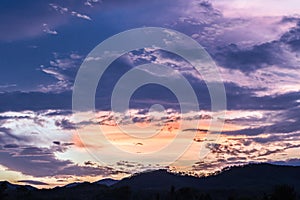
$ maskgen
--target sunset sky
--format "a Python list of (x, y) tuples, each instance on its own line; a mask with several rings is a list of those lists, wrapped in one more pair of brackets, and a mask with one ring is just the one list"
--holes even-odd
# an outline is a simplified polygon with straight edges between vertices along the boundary
[[(163, 168), (200, 175), (207, 175), (228, 166), (253, 162), (265, 162), (300, 166), (300, 0), (279, 1), (275, 0), (210, 0), (155, 0), (151, 1), (139, 0), (30, 0), (26, 1), (2, 0), (0, 6), (0, 180), (6, 180), (18, 184), (31, 184), (39, 188), (61, 186), (72, 182), (95, 181), (108, 177), (119, 179), (141, 171)], [(204, 79), (191, 64), (177, 55), (154, 47), (139, 49), (124, 54), (111, 64), (100, 81), (95, 96), (95, 111), (84, 111), (76, 113), (72, 112), (72, 94), (77, 73), (83, 61), (98, 60), (87, 55), (101, 42), (114, 35), (127, 30), (142, 27), (159, 27), (175, 30), (189, 36), (200, 44), (208, 53), (214, 61), (226, 90), (226, 109), (212, 111), (210, 95)], [(166, 65), (177, 73), (158, 73), (153, 75), (176, 81), (178, 72), (187, 79), (195, 92), (199, 103), (198, 110), (192, 109), (184, 113), (180, 113), (180, 104), (172, 91), (157, 84), (148, 84), (137, 89), (131, 97), (129, 109), (120, 113), (111, 110), (111, 97), (115, 85), (123, 75), (135, 67), (147, 63)], [(217, 135), (213, 120), (224, 123), (221, 133)], [(176, 148), (172, 147), (167, 151), (156, 152), (167, 147), (174, 140), (178, 141)], [(189, 144), (184, 151), (179, 147)]]

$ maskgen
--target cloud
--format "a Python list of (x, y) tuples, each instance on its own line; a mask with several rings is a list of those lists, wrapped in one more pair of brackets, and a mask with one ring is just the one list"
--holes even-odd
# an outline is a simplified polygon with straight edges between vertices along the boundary
[(60, 69), (65, 70), (75, 68), (79, 68), (80, 63), (81, 64), (83, 58), (84, 57), (76, 53), (72, 53), (65, 55), (61, 55), (55, 52), (54, 54), (53, 52), (54, 59), (49, 62), (50, 66), (59, 68)]
[(76, 11), (72, 11), (71, 13), (72, 15), (77, 17), (80, 18), (91, 21), (92, 20), (89, 16), (75, 12)]
[(184, 23), (186, 23), (192, 25), (198, 25), (209, 24), (217, 20), (222, 17), (222, 13), (218, 10), (214, 8), (212, 4), (208, 1), (198, 0), (188, 2), (178, 1), (178, 3), (176, 6), (184, 8), (185, 9), (181, 9), (179, 15), (180, 13), (181, 17), (179, 17), (179, 22)]
[[(224, 82), (233, 83), (242, 88), (248, 89), (252, 89), (252, 96), (256, 96), (260, 97), (265, 96), (273, 97), (291, 93), (295, 93), (299, 92), (299, 76), (297, 72), (299, 69), (299, 56), (297, 51), (299, 34), (300, 33), (298, 23), (292, 23), (297, 25), (289, 29), (275, 40), (263, 43), (249, 47), (245, 47), (233, 44), (221, 46), (212, 51), (213, 57), (217, 62), (220, 67), (221, 75), (223, 78)], [(281, 20), (286, 21), (286, 18), (281, 18)]]
[(74, 52), (66, 55), (61, 55), (57, 53), (53, 53), (54, 59), (49, 61), (49, 65), (42, 65), (37, 69), (49, 75), (50, 75), (56, 79), (57, 79), (57, 82), (47, 85), (39, 85), (39, 86), (38, 90), (44, 92), (52, 92), (59, 93), (71, 90), (75, 77), (78, 68), (79, 68), (83, 58), (82, 56)]
[(3, 84), (5, 85), (0, 85), (0, 90), (5, 90), (16, 87), (18, 85), (14, 84)]
[(5, 144), (5, 142), (18, 141), (22, 141), (26, 140), (26, 137), (22, 136), (20, 136), (13, 134), (12, 130), (9, 128), (4, 127), (0, 127), (0, 133), (1, 137), (0, 142), (1, 140), (2, 144)]
[(264, 96), (273, 96), (282, 95), (286, 94), (300, 91), (299, 88), (299, 78), (297, 71), (299, 70), (295, 68), (284, 68), (276, 66), (270, 66), (265, 68), (256, 70), (252, 72), (247, 72), (246, 74), (238, 70), (234, 70), (221, 68), (221, 73), (224, 81), (230, 83), (236, 84), (241, 87), (249, 88), (253, 89), (254, 95), (259, 97)]
[(47, 24), (43, 24), (43, 31), (46, 33), (53, 35), (57, 35), (58, 34), (57, 31), (53, 30), (50, 29)]
[(257, 161), (261, 159), (265, 159), (269, 157), (271, 155), (274, 157), (286, 151), (287, 150), (295, 148), (299, 148), (299, 144), (295, 145), (291, 145), (288, 143), (282, 143), (279, 145), (274, 145), (274, 143), (266, 144), (261, 145), (263, 144), (256, 143), (254, 142), (246, 145), (242, 143), (236, 142), (232, 142), (228, 141), (221, 144), (219, 143), (209, 143), (205, 146), (210, 150), (210, 152), (216, 156), (214, 159), (217, 158), (222, 158), (228, 161), (232, 161), (231, 157), (235, 157), (237, 156), (246, 158), (239, 161), (243, 163), (243, 160), (248, 161)]
[(265, 132), (266, 128), (264, 127), (259, 127), (257, 128), (248, 128), (240, 130), (234, 131), (230, 131), (222, 132), (223, 134), (230, 135), (245, 135), (249, 136), (254, 135), (259, 135)]
[(87, 0), (84, 4), (84, 5), (92, 7), (95, 5), (93, 4), (102, 3), (102, 1), (100, 0)]
[(158, 163), (157, 163), (146, 165), (142, 163), (135, 162), (131, 162), (123, 160), (120, 160), (120, 161), (116, 163), (116, 168), (123, 169), (129, 173), (131, 174), (138, 173), (142, 172), (143, 171), (151, 169), (151, 170), (160, 169), (164, 169), (168, 167), (162, 165)]
[(284, 61), (284, 52), (280, 45), (276, 42), (272, 42), (270, 43), (266, 43), (256, 46), (255, 46), (250, 49), (241, 49), (236, 45), (230, 45), (223, 48), (218, 51), (214, 56), (215, 59), (218, 63), (221, 66), (242, 71), (243, 72), (250, 72), (262, 68), (269, 66), (280, 64)]
[(296, 108), (292, 108), (288, 110), (281, 112), (277, 117), (278, 121), (269, 127), (268, 126), (268, 130), (269, 132), (280, 133), (288, 133), (298, 131), (300, 130), (300, 118), (298, 114), (300, 110), (300, 108), (298, 107)]
[(15, 144), (7, 144), (2, 147), (4, 148), (19, 148), (19, 145)]
[(67, 130), (71, 130), (76, 129), (76, 125), (68, 120), (69, 119), (63, 119), (61, 120), (57, 120), (55, 123), (55, 125), (62, 128)]
[[(71, 89), (71, 84), (67, 76), (66, 76), (61, 72), (55, 68), (51, 67), (44, 67), (44, 65), (41, 65), (40, 68), (41, 71), (49, 75), (50, 75), (56, 79), (57, 79), (57, 82), (53, 84), (45, 85), (39, 85), (38, 90), (45, 93), (54, 92), (59, 93), (67, 91)], [(54, 65), (58, 65), (57, 64), (51, 61), (50, 64)]]
[(63, 161), (57, 160), (49, 149), (42, 149), (34, 147), (25, 147), (24, 149), (20, 148), (16, 150), (12, 151), (0, 151), (1, 157), (1, 165), (5, 166), (11, 170), (15, 171), (19, 171), (25, 174), (34, 176), (38, 177), (49, 176), (53, 176), (58, 169), (71, 164), (71, 161)]
[(299, 2), (296, 0), (288, 0), (285, 2), (278, 2), (275, 0), (268, 0), (261, 2), (263, 1), (255, 0), (250, 1), (242, 0), (230, 0), (232, 1), (224, 0), (212, 0), (213, 4), (218, 8), (221, 9), (225, 16), (229, 17), (252, 16), (281, 16), (295, 14), (299, 13), (298, 7), (296, 6), (299, 6)]
[[(252, 17), (243, 15), (230, 17), (222, 14), (223, 10), (215, 7), (216, 2), (208, 3), (205, 1), (199, 1), (195, 0), (183, 5), (179, 3), (176, 4), (178, 12), (176, 13), (171, 13), (176, 20), (176, 23), (172, 23), (171, 27), (181, 31), (191, 36), (201, 44), (210, 50), (214, 48), (231, 44), (236, 44), (242, 47), (249, 47), (274, 40), (278, 39), (282, 34), (295, 25), (295, 22), (283, 23), (281, 17), (277, 16), (271, 16), (267, 17), (261, 16)], [(203, 5), (210, 5), (208, 7)], [(179, 9), (184, 8), (186, 9)]]
[[(72, 11), (65, 7), (63, 7), (57, 4), (50, 3), (49, 6), (50, 6), (55, 10), (61, 14), (69, 13), (70, 14), (73, 16), (77, 16), (76, 17), (88, 20), (92, 20), (91, 19), (89, 16), (82, 14), (79, 13), (75, 11)], [(91, 2), (88, 2), (89, 5), (92, 5)], [(86, 1), (85, 4), (87, 3)]]
[(133, 66), (136, 66), (141, 65), (147, 63), (160, 64), (158, 65), (168, 66), (171, 70), (165, 73), (154, 73), (150, 70), (144, 69), (143, 70), (153, 75), (157, 76), (168, 77), (172, 76), (172, 78), (176, 79), (180, 78), (179, 77), (177, 73), (179, 72), (190, 80), (192, 76), (195, 80), (203, 80), (201, 76), (197, 70), (189, 63), (178, 55), (163, 50), (152, 48), (144, 48), (144, 49), (133, 51), (125, 55), (123, 59), (128, 62)]
[(300, 159), (296, 158), (291, 158), (293, 159), (288, 159), (279, 161), (275, 161), (271, 160), (269, 162), (274, 164), (281, 165), (286, 165), (299, 166), (300, 164)]
[(298, 21), (297, 26), (291, 29), (280, 38), (280, 39), (283, 43), (287, 44), (291, 47), (293, 51), (295, 51), (299, 52), (300, 48), (300, 38), (299, 40), (300, 32), (300, 19), (298, 19)]
[[(276, 109), (276, 106), (283, 108), (285, 106), (278, 100), (288, 96), (292, 99), (285, 98), (289, 101), (294, 101), (292, 94), (298, 94), (300, 85), (298, 73), (299, 69), (298, 54), (288, 47), (290, 41), (296, 41), (292, 44), (297, 44), (298, 33), (296, 27), (290, 30), (287, 29), (290, 36), (283, 35), (276, 40), (244, 48), (234, 44), (217, 47), (217, 51), (211, 50), (212, 55), (220, 67), (220, 73), (225, 85), (227, 94), (229, 109), (239, 109), (243, 108), (248, 109)], [(145, 49), (133, 52), (127, 55), (126, 60), (133, 66), (146, 63), (153, 63), (166, 65), (183, 74), (191, 82), (198, 82), (192, 86), (199, 88), (199, 83), (203, 81), (201, 76), (187, 63), (183, 60), (169, 53), (153, 49)], [(203, 91), (197, 91), (196, 93), (204, 97)], [(201, 98), (201, 102), (209, 103), (206, 98), (204, 102)], [(220, 45), (214, 39), (214, 45)], [(238, 103), (243, 98), (243, 104)], [(280, 17), (277, 21), (283, 20)], [(258, 106), (257, 102), (262, 104)], [(172, 78), (176, 77), (171, 74)], [(290, 39), (282, 39), (284, 38), (292, 38)], [(201, 90), (205, 89), (205, 85)], [(273, 104), (269, 104), (271, 100)]]
[[(261, 144), (261, 143), (252, 140), (252, 137), (227, 137), (222, 139), (222, 142), (218, 143), (208, 143), (206, 147), (210, 150), (211, 153), (207, 154), (207, 156), (199, 161), (194, 162), (194, 164), (188, 167), (190, 171), (199, 175), (206, 175), (217, 171), (222, 169), (227, 166), (238, 165), (254, 162), (269, 162), (276, 163), (282, 162), (282, 160), (290, 160), (285, 158), (290, 152), (299, 149), (300, 140), (295, 141), (291, 143), (285, 141), (280, 139)], [(175, 163), (175, 168), (180, 169), (180, 165), (177, 168)], [(184, 163), (183, 160), (179, 165)], [(284, 162), (286, 163), (281, 164), (288, 164), (288, 162)]]
[(68, 8), (64, 7), (62, 7), (56, 4), (51, 3), (48, 5), (58, 12), (60, 12), (62, 14), (66, 13), (70, 10)]
[(46, 110), (48, 111), (44, 111), (46, 116), (67, 116), (72, 114), (72, 111), (68, 110)]
[(44, 73), (49, 74), (53, 76), (60, 81), (63, 81), (67, 78), (62, 74), (61, 74), (55, 70), (50, 68), (44, 68), (43, 64), (41, 67), (41, 69)]
[[(72, 134), (71, 130), (75, 128), (70, 121), (65, 119), (70, 116), (70, 114), (60, 115), (48, 115), (49, 111), (40, 111), (36, 112), (30, 111), (23, 111), (19, 112), (5, 112), (0, 114), (4, 118), (0, 120), (0, 136), (1, 148), (5, 151), (15, 151), (25, 146), (29, 145), (33, 145), (39, 148), (46, 148), (52, 149), (56, 151), (64, 152), (72, 146)], [(60, 141), (60, 146), (53, 146), (53, 141)]]
[(117, 174), (122, 172), (117, 171), (110, 167), (102, 166), (93, 167), (85, 166), (80, 166), (76, 164), (69, 160), (61, 160), (57, 159), (51, 149), (32, 147), (21, 147), (18, 149), (2, 150), (0, 151), (1, 159), (0, 163), (4, 166), (11, 170), (20, 172), (26, 175), (30, 175), (35, 177), (39, 177), (68, 176), (68, 175), (75, 176), (108, 176), (112, 174)]
[(47, 85), (43, 85), (43, 84), (38, 86), (38, 91), (40, 91), (44, 93), (48, 93), (52, 92), (56, 93), (60, 93), (71, 90), (71, 86), (68, 82), (64, 81), (58, 81), (54, 84)]
[(9, 92), (7, 93), (0, 93), (1, 99), (0, 106), (1, 104), (0, 109), (1, 112), (10, 111), (19, 111), (30, 110), (34, 111), (43, 110), (54, 109), (71, 110), (71, 93), (67, 92), (57, 94), (57, 93), (32, 92)]
[[(35, 0), (28, 3), (20, 3), (16, 4), (11, 1), (7, 1), (3, 2), (0, 11), (0, 22), (1, 26), (0, 41), (12, 41), (29, 38), (34, 38), (40, 36), (44, 32), (51, 34), (57, 34), (56, 29), (63, 25), (67, 24), (72, 20), (73, 16), (90, 20), (89, 13), (94, 12), (98, 7), (98, 3), (93, 1), (93, 7), (88, 6), (84, 5), (85, 0), (80, 0), (75, 2), (69, 1), (65, 1), (63, 2), (55, 0), (39, 1)], [(18, 26), (13, 26), (10, 24), (18, 24)], [(43, 24), (47, 24), (47, 26), (43, 26)], [(76, 12), (73, 15), (72, 12)], [(87, 14), (81, 14), (82, 12)], [(26, 15), (26, 18), (22, 17)]]
[(30, 180), (19, 180), (16, 182), (21, 183), (23, 183), (32, 185), (45, 186), (50, 185), (48, 184), (40, 181)]
[[(296, 135), (293, 134), (298, 131), (299, 131), (300, 127), (299, 125), (300, 119), (297, 114), (299, 112), (299, 108), (290, 108), (290, 109), (269, 113), (265, 113), (265, 117), (260, 119), (262, 120), (258, 123), (254, 124), (257, 119), (251, 120), (247, 123), (243, 123), (250, 125), (250, 128), (243, 129), (234, 131), (224, 131), (223, 134), (230, 135), (243, 135), (252, 136), (259, 135), (264, 133), (267, 134), (271, 134), (269, 137), (257, 138), (254, 140), (262, 142), (261, 143), (274, 141), (275, 140), (280, 141), (287, 140), (291, 138), (295, 138)], [(230, 122), (234, 123), (241, 124), (238, 118)], [(286, 135), (286, 133), (290, 133), (290, 135)], [(284, 135), (277, 135), (282, 134)]]
[[(92, 168), (84, 168), (70, 160), (60, 160), (54, 156), (59, 152), (68, 155), (69, 148), (74, 148), (73, 144), (68, 140), (61, 139), (57, 137), (69, 129), (61, 129), (64, 125), (69, 126), (69, 111), (64, 116), (62, 111), (49, 110), (43, 112), (39, 111), (35, 114), (31, 112), (17, 113), (10, 112), (1, 115), (11, 117), (5, 121), (5, 125), (12, 128), (16, 136), (24, 134), (16, 132), (16, 127), (11, 124), (19, 124), (20, 127), (25, 127), (32, 122), (27, 120), (35, 120), (37, 114), (40, 121), (40, 125), (34, 125), (37, 129), (44, 126), (46, 131), (51, 127), (51, 137), (44, 135), (37, 135), (38, 138), (42, 138), (43, 142), (35, 139), (29, 138), (23, 143), (15, 139), (9, 143), (2, 142), (7, 146), (2, 146), (0, 153), (4, 160), (0, 163), (9, 168), (15, 165), (21, 165), (20, 162), (25, 164), (19, 168), (13, 169), (21, 171), (25, 174), (43, 177), (46, 175), (46, 170), (42, 169), (40, 173), (34, 173), (27, 168), (34, 166), (39, 168), (46, 168), (51, 167), (47, 171), (54, 176), (63, 176), (68, 175), (85, 176), (89, 173), (95, 176), (104, 174), (127, 173), (133, 166), (140, 171), (154, 167), (158, 168), (162, 166), (143, 166), (136, 163), (116, 163), (117, 167), (112, 169), (112, 172), (108, 173), (109, 169), (104, 170), (102, 166), (92, 161), (84, 161), (86, 166)], [(209, 143), (207, 148), (211, 150), (211, 165), (209, 169), (214, 169), (226, 165), (242, 163), (252, 161), (266, 160), (273, 156), (277, 156), (284, 153), (288, 150), (298, 148), (300, 143), (297, 138), (300, 138), (299, 133), (292, 133), (288, 135), (281, 133), (275, 134), (272, 138), (272, 133), (251, 134), (245, 133), (247, 137), (239, 135), (237, 130), (236, 134), (226, 135), (226, 131), (222, 135), (229, 138), (219, 143)], [(227, 118), (230, 123), (237, 123), (249, 120), (243, 125), (248, 126), (251, 124), (250, 120), (255, 122), (259, 119), (264, 119), (264, 115), (268, 114), (272, 114), (273, 124), (289, 116), (289, 119), (297, 119), (297, 110), (286, 113), (283, 111), (248, 111), (239, 110), (235, 111), (229, 111)], [(145, 110), (132, 110), (132, 117), (143, 120), (148, 114)], [(199, 120), (201, 118), (200, 113), (196, 112), (183, 115), (182, 119), (188, 120), (189, 119)], [(95, 115), (101, 117), (98, 119), (102, 122), (105, 116), (110, 116), (108, 112), (101, 112)], [(203, 112), (203, 120), (210, 120), (213, 113), (209, 113)], [(162, 120), (168, 122), (171, 118), (166, 117), (162, 118), (157, 115), (158, 121)], [(203, 169), (203, 166), (199, 166), (195, 164), (194, 169)], [(122, 124), (127, 124), (127, 120), (121, 121)], [(17, 123), (12, 117), (19, 118)], [(30, 118), (21, 118), (23, 116), (30, 116)], [(172, 116), (173, 113), (169, 110), (168, 113)], [(10, 159), (14, 160), (14, 163), (10, 163)], [(206, 129), (201, 129), (201, 131), (206, 131)], [(132, 144), (137, 146), (137, 142)], [(226, 160), (221, 162), (216, 160)], [(56, 129), (51, 126), (55, 125)], [(199, 140), (198, 143), (204, 142)], [(255, 124), (259, 128), (259, 124)], [(204, 136), (199, 136), (200, 139)], [(27, 121), (26, 123), (21, 121)], [(97, 121), (97, 119), (92, 120)]]
[[(108, 36), (129, 27), (150, 26), (160, 26), (172, 28), (190, 35), (206, 48), (219, 65), (226, 89), (228, 108), (225, 125), (231, 126), (232, 130), (225, 130), (221, 136), (224, 142), (210, 144), (206, 147), (213, 151), (211, 162), (196, 163), (194, 168), (199, 169), (220, 167), (222, 163), (227, 164), (243, 163), (255, 160), (268, 160), (273, 156), (279, 156), (298, 147), (299, 139), (299, 63), (299, 21), (297, 16), (280, 17), (276, 16), (263, 17), (230, 16), (213, 1), (149, 1), (102, 1), (101, 10), (96, 6), (101, 2), (96, 0), (72, 1), (53, 1), (17, 3), (12, 10), (5, 1), (0, 11), (1, 32), (0, 41), (34, 38), (25, 42), (38, 44), (40, 52), (47, 52), (46, 44), (60, 52), (47, 59), (44, 54), (36, 54), (43, 59), (34, 61), (33, 66), (43, 65), (38, 70), (47, 78), (36, 81), (41, 84), (36, 92), (0, 92), (0, 112), (0, 123), (1, 161), (11, 169), (36, 176), (90, 175), (118, 173), (116, 170), (99, 166), (92, 161), (82, 161), (87, 166), (82, 166), (70, 160), (57, 159), (57, 155), (66, 156), (72, 154), (68, 151), (76, 147), (70, 138), (72, 130), (81, 126), (98, 125), (116, 125), (113, 118), (107, 112), (95, 119), (88, 119), (76, 124), (70, 118), (72, 106), (72, 96), (71, 91), (77, 71), (84, 57), (82, 52), (86, 53), (96, 43)], [(150, 48), (134, 51), (115, 61), (110, 67), (100, 81), (95, 98), (97, 110), (110, 110), (111, 92), (118, 79), (135, 65), (152, 62), (169, 66), (180, 72), (190, 81), (198, 96), (200, 109), (209, 111), (211, 106), (210, 97), (205, 83), (190, 65), (183, 60), (167, 52)], [(155, 113), (156, 118), (149, 115), (148, 108), (155, 103), (162, 104), (171, 115), (179, 111), (179, 104), (173, 94), (164, 88), (153, 85), (137, 89), (130, 102), (131, 116), (122, 113), (118, 119), (121, 125), (128, 125), (133, 121), (137, 123), (155, 122), (155, 126), (182, 119), (207, 121), (214, 119), (211, 112), (202, 116), (198, 113), (186, 114), (182, 118), (162, 117)], [(82, 35), (80, 44), (67, 34), (86, 27), (82, 25), (86, 19), (92, 23), (86, 23), (94, 31)], [(141, 166), (137, 163), (124, 163), (118, 163), (119, 167), (146, 169), (148, 166)], [(184, 131), (206, 132), (207, 128), (185, 128)], [(62, 27), (64, 24), (81, 17), (81, 22)], [(146, 147), (146, 143), (133, 142), (135, 148)], [(176, 78), (176, 74), (166, 73), (159, 76)], [(194, 143), (200, 144), (205, 140), (199, 135)], [(43, 37), (38, 37), (44, 32), (51, 34), (60, 34), (54, 37), (44, 34)], [(120, 27), (120, 19), (131, 23)], [(71, 49), (80, 46), (80, 53)], [(34, 172), (32, 168), (41, 168), (40, 172)], [(91, 57), (90, 60), (97, 61), (100, 57)], [(172, 125), (168, 124), (166, 128), (172, 130)], [(147, 6), (145, 12), (138, 12)], [(4, 84), (0, 89), (8, 89)], [(226, 4), (233, 7), (237, 4)], [(63, 43), (55, 43), (62, 39)], [(16, 23), (20, 26), (10, 26)], [(18, 111), (10, 113), (6, 111)]]

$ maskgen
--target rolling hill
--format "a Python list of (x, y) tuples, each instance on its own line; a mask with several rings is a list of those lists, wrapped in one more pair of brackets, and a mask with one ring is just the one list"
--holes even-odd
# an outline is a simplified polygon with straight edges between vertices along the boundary
[[(212, 176), (199, 178), (190, 176), (184, 176), (172, 173), (165, 170), (161, 170), (153, 171), (137, 174), (119, 181), (108, 179), (101, 180), (93, 183), (83, 182), (85, 183), (76, 183), (70, 184), (64, 187), (59, 187), (52, 189), (45, 189), (39, 190), (29, 186), (20, 186), (11, 184), (7, 182), (1, 182), (0, 185), (2, 189), (0, 193), (0, 199), (17, 199), (22, 195), (28, 199), (101, 199), (105, 200), (124, 199), (186, 199), (225, 199), (237, 197), (247, 197), (251, 199), (271, 199), (272, 195), (276, 189), (281, 191), (281, 193), (293, 195), (296, 199), (296, 193), (300, 193), (300, 167), (290, 166), (283, 166), (268, 164), (248, 164), (250, 165), (232, 167), (224, 170), (220, 173)], [(284, 198), (287, 200), (290, 198)]]

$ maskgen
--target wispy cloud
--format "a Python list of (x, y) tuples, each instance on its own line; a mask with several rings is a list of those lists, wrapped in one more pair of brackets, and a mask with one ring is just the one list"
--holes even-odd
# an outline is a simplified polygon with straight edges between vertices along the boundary
[(60, 12), (62, 14), (66, 13), (70, 10), (68, 8), (60, 6), (61, 5), (51, 3), (48, 5), (58, 12)]
[(86, 2), (84, 2), (84, 5), (92, 7), (94, 6), (94, 4), (98, 3), (102, 3), (102, 1), (100, 0), (86, 0)]
[(52, 76), (53, 77), (57, 80), (55, 83), (47, 85), (40, 85), (38, 90), (44, 92), (54, 92), (58, 93), (68, 91), (72, 88), (73, 81), (75, 77), (76, 71), (79, 67), (83, 58), (80, 54), (73, 53), (66, 55), (60, 55), (57, 53), (53, 53), (54, 57), (54, 59), (50, 61), (48, 66), (42, 65), (38, 69), (47, 74)]
[(92, 19), (88, 16), (87, 15), (78, 13), (79, 12), (72, 11), (71, 13), (72, 15), (77, 17), (80, 18), (91, 21)]
[(40, 181), (30, 180), (19, 180), (16, 182), (21, 183), (23, 183), (33, 185), (46, 186), (50, 184), (48, 184)]
[[(71, 10), (66, 7), (63, 7), (57, 4), (50, 3), (49, 6), (51, 7), (58, 12), (62, 14), (65, 14), (66, 13), (76, 17), (81, 18), (87, 20), (91, 20), (91, 19), (88, 15), (82, 14), (78, 12), (74, 11)], [(87, 1), (86, 3), (91, 6), (92, 6), (92, 2), (91, 1)]]
[(15, 84), (3, 84), (5, 85), (0, 85), (0, 93), (2, 89), (2, 91), (6, 91), (14, 88), (18, 86)]
[(57, 35), (59, 33), (57, 31), (53, 30), (50, 29), (47, 24), (43, 24), (43, 32), (53, 35)]

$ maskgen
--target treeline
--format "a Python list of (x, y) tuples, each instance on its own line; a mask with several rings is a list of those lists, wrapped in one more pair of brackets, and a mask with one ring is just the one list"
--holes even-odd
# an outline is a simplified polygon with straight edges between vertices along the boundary
[(168, 191), (144, 190), (134, 191), (129, 187), (111, 188), (111, 187), (88, 184), (70, 188), (60, 188), (45, 190), (32, 190), (22, 186), (20, 186), (14, 189), (8, 188), (6, 184), (2, 183), (0, 186), (0, 200), (13, 200), (17, 199), (39, 200), (102, 200), (222, 200), (292, 200), (296, 200), (300, 199), (293, 186), (287, 185), (280, 185), (276, 186), (271, 190), (267, 192), (261, 192), (257, 195), (257, 191), (253, 191), (253, 196), (251, 191), (247, 191), (247, 194), (243, 194), (241, 191), (225, 190), (201, 191), (203, 190), (188, 187), (176, 189), (173, 185)]

